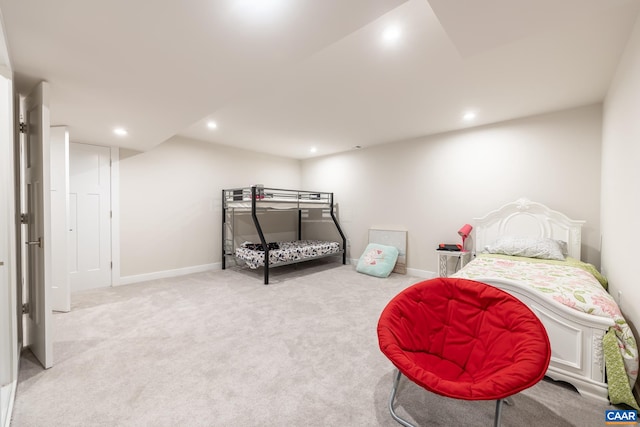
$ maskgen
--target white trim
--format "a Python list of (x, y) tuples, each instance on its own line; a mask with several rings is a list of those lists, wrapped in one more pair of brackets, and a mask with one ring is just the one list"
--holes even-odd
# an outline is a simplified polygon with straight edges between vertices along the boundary
[[(159, 279), (177, 277), (190, 274), (210, 271), (221, 270), (221, 262), (206, 264), (181, 268), (154, 272), (128, 276), (119, 277), (118, 285), (126, 285)], [(431, 271), (415, 269), (407, 269), (407, 275), (428, 279), (437, 277), (436, 273)], [(356, 266), (358, 259), (353, 259), (347, 258), (346, 260), (348, 265)]]
[(176, 277), (184, 275), (203, 272), (207, 271), (220, 270), (222, 266), (221, 262), (214, 263), (194, 266), (162, 271), (129, 276), (120, 277), (119, 285), (125, 285), (147, 281), (166, 278)]
[(111, 286), (117, 286), (121, 284), (120, 269), (120, 218), (119, 189), (120, 185), (119, 174), (119, 147), (110, 147), (111, 161), (110, 173), (111, 179), (111, 209), (112, 213), (111, 224), (111, 260), (112, 264), (111, 279)]
[(52, 256), (52, 281), (51, 285), (52, 307), (53, 311), (70, 312), (70, 288), (68, 247), (69, 214), (69, 134), (67, 126), (50, 126), (50, 150), (51, 194), (51, 224), (52, 232), (51, 236)]
[(2, 386), (0, 390), (0, 395), (2, 411), (3, 411), (2, 415), (4, 422), (2, 425), (4, 427), (10, 427), (12, 412), (14, 406), (17, 387), (17, 380), (14, 380), (9, 384)]
[[(19, 350), (17, 324), (18, 320), (16, 310), (17, 279), (16, 266), (17, 261), (16, 250), (16, 213), (15, 205), (16, 189), (15, 178), (14, 111), (14, 90), (11, 75), (7, 76), (1, 74), (0, 79), (0, 136), (0, 202), (0, 235), (4, 236), (0, 240), (0, 397), (0, 425), (9, 427), (15, 396), (19, 367)], [(0, 48), (4, 48), (4, 40), (2, 30), (2, 25), (0, 21)]]
[(411, 268), (407, 268), (407, 274), (413, 276), (426, 279), (431, 279), (437, 277), (437, 273), (432, 271), (417, 269)]

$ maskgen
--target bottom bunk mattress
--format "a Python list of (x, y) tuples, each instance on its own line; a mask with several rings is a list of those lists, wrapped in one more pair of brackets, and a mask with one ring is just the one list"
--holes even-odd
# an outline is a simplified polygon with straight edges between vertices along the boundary
[[(269, 266), (274, 266), (280, 264), (287, 264), (330, 255), (340, 253), (340, 244), (337, 242), (313, 240), (297, 240), (299, 241), (269, 243)], [(261, 244), (257, 244), (246, 242), (236, 249), (235, 254), (236, 258), (245, 262), (250, 268), (255, 269), (264, 265), (265, 252)]]

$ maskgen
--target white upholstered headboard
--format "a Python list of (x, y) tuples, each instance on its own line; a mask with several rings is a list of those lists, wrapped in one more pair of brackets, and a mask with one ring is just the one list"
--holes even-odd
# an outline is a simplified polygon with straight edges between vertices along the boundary
[(545, 237), (567, 242), (568, 256), (579, 260), (581, 253), (581, 228), (585, 221), (579, 220), (573, 220), (561, 213), (550, 209), (541, 203), (533, 202), (525, 198), (521, 198), (513, 202), (507, 204), (496, 210), (491, 212), (480, 218), (474, 218), (475, 244), (476, 253), (481, 253), (486, 245), (490, 244), (498, 238), (503, 236), (534, 237)]

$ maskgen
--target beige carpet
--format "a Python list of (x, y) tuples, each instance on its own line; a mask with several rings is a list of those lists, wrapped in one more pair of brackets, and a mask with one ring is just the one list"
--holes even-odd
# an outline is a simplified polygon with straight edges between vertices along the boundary
[[(376, 329), (379, 313), (394, 295), (420, 279), (395, 274), (383, 280), (356, 273), (351, 266), (317, 261), (272, 270), (271, 285), (263, 286), (261, 273), (243, 270), (225, 270), (73, 294), (71, 313), (55, 315), (54, 367), (44, 372), (28, 352), (23, 358), (11, 426), (397, 426), (388, 413), (387, 403), (392, 381), (393, 365), (378, 351)], [(503, 407), (503, 426), (603, 426), (605, 409), (612, 407), (585, 399), (569, 388), (550, 381), (544, 381), (514, 397), (515, 405)], [(494, 402), (466, 402), (437, 397), (406, 381), (401, 388), (398, 411), (422, 426), (492, 426)]]

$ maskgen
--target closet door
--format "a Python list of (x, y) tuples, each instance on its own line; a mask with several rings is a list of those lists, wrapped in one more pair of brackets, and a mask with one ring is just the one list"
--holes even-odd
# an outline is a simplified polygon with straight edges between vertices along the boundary
[(72, 291), (111, 286), (111, 208), (110, 167), (110, 147), (73, 143), (69, 143), (69, 266), (71, 286)]

